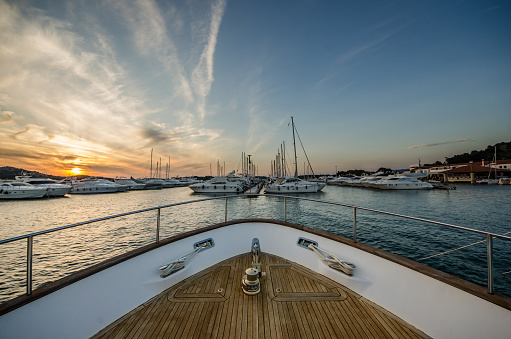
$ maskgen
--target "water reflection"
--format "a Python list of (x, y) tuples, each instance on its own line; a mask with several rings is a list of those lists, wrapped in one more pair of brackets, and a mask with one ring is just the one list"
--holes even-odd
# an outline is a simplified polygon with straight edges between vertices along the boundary
[[(310, 198), (344, 203), (399, 213), (501, 233), (511, 231), (509, 210), (505, 205), (511, 187), (462, 187), (455, 191), (395, 192), (329, 186), (320, 194), (304, 195)], [(157, 211), (150, 211), (106, 221), (98, 222), (34, 238), (33, 270), (34, 288), (99, 262), (155, 241)], [(162, 205), (207, 198), (212, 195), (194, 194), (187, 187), (155, 191), (136, 191), (127, 193), (104, 195), (73, 195), (68, 198), (31, 201), (1, 201), (0, 211), (5, 217), (0, 223), (0, 238), (6, 238), (105, 216)], [(357, 210), (357, 240), (417, 260), (479, 241), (482, 237), (433, 225)], [(322, 230), (353, 239), (353, 209), (301, 200), (286, 199), (286, 215), (287, 221)], [(225, 199), (218, 199), (168, 208), (161, 210), (160, 239), (187, 231), (225, 221)], [(482, 243), (455, 252), (421, 261), (426, 264), (486, 286), (486, 244)], [(25, 292), (26, 266), (26, 240), (2, 245), (0, 253), (0, 301)], [(264, 196), (256, 198), (236, 198), (227, 201), (227, 219), (263, 218), (284, 220), (283, 197)], [(510, 270), (511, 243), (503, 241), (494, 241), (495, 290), (511, 295), (510, 275), (501, 274)]]

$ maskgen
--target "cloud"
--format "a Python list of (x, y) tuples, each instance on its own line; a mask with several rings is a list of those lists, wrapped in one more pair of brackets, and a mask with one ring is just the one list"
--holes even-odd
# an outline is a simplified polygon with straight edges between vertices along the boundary
[[(225, 9), (226, 4), (226, 0), (218, 0), (211, 5), (211, 18), (207, 40), (200, 58), (199, 62), (193, 71), (192, 76), (194, 87), (199, 97), (203, 100), (208, 96), (214, 79), (213, 74), (214, 53), (216, 48), (217, 38)], [(204, 101), (199, 108), (202, 118), (205, 114)]]
[(5, 111), (1, 111), (1, 114), (5, 116), (3, 117), (0, 116), (0, 123), (5, 123), (9, 122), (13, 120), (13, 112)]
[(471, 139), (461, 139), (452, 141), (438, 143), (424, 144), (407, 147), (407, 149), (414, 149), (422, 147), (430, 147), (442, 145), (449, 144), (464, 142), (471, 141)]
[[(176, 159), (192, 153), (202, 162), (207, 156), (204, 144), (213, 148), (224, 130), (205, 128), (206, 103), (214, 78), (214, 56), (220, 27), (226, 6), (226, 0), (217, 0), (210, 6), (197, 5), (194, 1), (180, 4), (141, 0), (128, 5), (123, 1), (112, 0), (92, 6), (79, 2), (70, 3), (61, 11), (44, 11), (24, 4), (10, 3), (0, 0), (0, 64), (10, 67), (0, 67), (0, 112), (0, 160), (21, 164), (24, 157), (30, 165), (28, 154), (40, 154), (50, 168), (61, 168), (71, 161), (97, 165), (101, 161), (108, 162), (113, 168), (119, 163), (133, 165), (138, 162), (133, 159), (144, 157), (148, 147), (159, 147), (162, 154), (176, 152)], [(192, 35), (190, 45), (184, 35)], [(57, 18), (52, 13), (63, 14)]]

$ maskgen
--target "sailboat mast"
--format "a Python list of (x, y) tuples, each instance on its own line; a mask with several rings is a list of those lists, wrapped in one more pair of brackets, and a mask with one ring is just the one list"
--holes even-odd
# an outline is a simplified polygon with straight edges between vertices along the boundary
[(294, 164), (295, 162), (295, 172), (294, 177), (297, 178), (298, 178), (297, 163), (296, 145), (295, 140), (295, 130), (293, 117), (291, 117), (292, 122), (293, 138), (294, 153), (295, 159)]
[(152, 180), (152, 175), (153, 175), (152, 171), (153, 171), (152, 161), (153, 151), (153, 147), (151, 150), (150, 168), (150, 177)]

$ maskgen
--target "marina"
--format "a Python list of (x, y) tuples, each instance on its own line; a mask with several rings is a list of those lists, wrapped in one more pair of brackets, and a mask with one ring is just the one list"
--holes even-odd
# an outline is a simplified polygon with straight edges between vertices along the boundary
[(0, 337), (12, 339), (125, 338), (510, 338), (511, 328), (511, 154), (509, 102), (511, 63), (509, 16), (511, 4), (505, 1), (461, 2), (327, 2), (297, 0), (292, 3), (214, 0), (204, 1), (69, 2), (0, 0), (2, 55), (0, 117)]
[[(327, 186), (322, 192), (304, 194), (305, 197), (362, 206), (456, 224), (466, 225), (476, 229), (503, 234), (511, 231), (511, 212), (507, 206), (511, 185), (458, 185), (457, 190), (398, 191), (365, 189), (346, 186)], [(215, 196), (215, 194), (194, 194), (187, 186), (162, 190), (137, 190), (119, 194), (69, 195), (62, 198), (27, 200), (5, 200), (0, 203), (0, 212), (4, 217), (0, 222), (0, 240), (82, 221), (144, 208)], [(69, 237), (41, 238), (34, 265), (40, 268), (34, 275), (34, 286), (41, 285), (116, 254), (127, 251), (150, 241), (154, 238), (151, 226), (144, 223), (152, 218), (139, 216), (126, 225), (112, 225), (108, 223), (82, 231), (69, 231)], [(388, 220), (386, 228), (377, 227), (370, 218), (363, 222), (360, 215), (359, 220), (364, 226), (357, 233), (367, 243), (383, 245), (386, 250), (417, 260), (455, 248), (478, 242), (483, 239), (472, 236), (461, 238), (456, 234), (411, 225), (399, 226), (392, 220)], [(484, 276), (486, 255), (483, 245), (477, 244), (460, 251), (470, 253), (471, 260), (467, 262), (459, 257), (458, 252), (422, 261), (433, 266), (482, 285), (486, 284)], [(25, 274), (23, 262), (24, 244), (15, 245), (5, 245), (9, 250), (0, 254), (0, 299), (5, 300), (23, 291), (22, 281)], [(222, 220), (222, 202), (212, 202), (198, 210), (186, 211), (175, 211), (162, 219), (166, 226), (162, 228), (162, 238), (209, 224), (198, 217), (214, 222)], [(328, 217), (333, 211), (322, 206), (309, 207), (304, 202), (287, 208), (299, 208), (296, 222), (337, 234), (347, 236), (352, 226), (348, 214), (343, 214), (341, 221)], [(265, 210), (265, 217), (280, 218), (281, 211), (268, 208), (269, 197), (258, 197), (247, 201), (240, 200), (238, 208), (231, 209), (231, 213), (239, 211), (252, 216), (252, 209)], [(511, 296), (511, 275), (502, 273), (510, 271), (508, 260), (503, 256), (495, 258), (495, 266), (500, 272), (496, 276), (496, 287)], [(79, 262), (69, 266), (66, 260), (70, 256), (79, 258)], [(103, 248), (107, 238), (112, 248)], [(391, 229), (400, 235), (400, 239), (395, 239)], [(58, 247), (66, 248), (65, 252), (58, 251)], [(500, 248), (503, 244), (496, 242), (495, 247)], [(12, 278), (8, 283), (6, 277)]]
[[(96, 239), (88, 238), (87, 247), (92, 248), (96, 240), (108, 242), (108, 249), (113, 249), (113, 242), (124, 233), (139, 232), (142, 225), (146, 228), (140, 235), (150, 234), (144, 241), (119, 249), (81, 267), (73, 267), (74, 275), (64, 274), (61, 280), (51, 279), (41, 285), (38, 263), (43, 258), (34, 254), (33, 278), (26, 284), (28, 295), (3, 303), (3, 309), (8, 311), (0, 319), (3, 324), (17, 324), (16, 315), (33, 318), (47, 298), (53, 304), (65, 301), (73, 310), (62, 304), (62, 310), (49, 312), (55, 318), (65, 321), (77, 336), (129, 333), (149, 336), (154, 333), (192, 334), (218, 336), (241, 335), (255, 332), (272, 337), (292, 337), (306, 329), (328, 336), (344, 333), (358, 333), (362, 335), (437, 337), (465, 337), (476, 329), (466, 325), (466, 320), (492, 314), (485, 322), (485, 326), (477, 326), (477, 333), (493, 333), (492, 337), (501, 337), (507, 330), (503, 319), (509, 316), (510, 298), (501, 294), (506, 285), (496, 277), (508, 268), (509, 241), (496, 230), (488, 233), (419, 218), (400, 215), (342, 203), (323, 202), (330, 191), (330, 198), (352, 188), (329, 187), (325, 192), (306, 197), (286, 197), (281, 196), (261, 195), (254, 199), (245, 199), (241, 196), (208, 198), (193, 194), (195, 201), (181, 202), (178, 194), (159, 197), (168, 201), (160, 207), (144, 208), (135, 211), (117, 206), (118, 215), (69, 225), (69, 230), (53, 230), (34, 237), (34, 253), (48, 253), (47, 245), (54, 246), (63, 240), (71, 249), (84, 241), (74, 241), (101, 229), (106, 232)], [(396, 254), (374, 248), (369, 243), (383, 247), (397, 237), (411, 251), (405, 256), (424, 255), (421, 243), (429, 245), (428, 251), (436, 252), (437, 237), (447, 238), (455, 236), (457, 229), (462, 231), (461, 238), (468, 242), (473, 235), (493, 235), (497, 238), (488, 258), (482, 256), (479, 269), (473, 272), (483, 281), (478, 286)], [(42, 317), (29, 327), (3, 326), (11, 337), (28, 336), (34, 328), (45, 337), (67, 337), (67, 330), (51, 324), (52, 320)], [(240, 269), (250, 266), (251, 257), (253, 267), (266, 274), (259, 276), (262, 294), (253, 296), (239, 293)], [(447, 200), (452, 193), (459, 198), (458, 191), (437, 191), (445, 196), (431, 196), (435, 191), (391, 192), (424, 204), (428, 199)], [(167, 317), (157, 309), (168, 301), (173, 320), (154, 321), (155, 327), (146, 327), (150, 316)], [(62, 286), (84, 286), (90, 306), (69, 304), (70, 292), (79, 301), (85, 297), (74, 289)], [(354, 270), (347, 275), (329, 264), (323, 264), (324, 259), (342, 264), (349, 259)], [(240, 310), (228, 326), (221, 322), (223, 310), (231, 309), (230, 303)], [(198, 319), (210, 319), (202, 327), (192, 330), (182, 321), (189, 316)], [(298, 310), (306, 307), (318, 312), (305, 326)], [(184, 263), (158, 278), (157, 268), (165, 260), (173, 260), (164, 267)], [(349, 315), (336, 315), (335, 309), (353, 309), (352, 325), (340, 325)], [(465, 309), (463, 317), (451, 317), (447, 328), (438, 322), (449, 314), (456, 314)], [(464, 195), (489, 193), (494, 196), (500, 191), (466, 190)], [(103, 223), (114, 225), (123, 230), (109, 235)], [(241, 310), (252, 309), (259, 303), (266, 305), (263, 310), (251, 314)], [(196, 257), (188, 259), (189, 245), (194, 242)], [(386, 217), (397, 217), (397, 228), (387, 229), (392, 224)], [(319, 258), (312, 249), (312, 244), (328, 256)], [(99, 301), (116, 306), (99, 311)], [(52, 244), (45, 244), (35, 239), (53, 237)], [(433, 238), (429, 237), (432, 230), (428, 224), (439, 226)], [(443, 282), (444, 287), (438, 286), (423, 275)], [(413, 313), (408, 305), (410, 300), (419, 306)], [(376, 316), (372, 321), (369, 316), (360, 318), (362, 311)], [(464, 252), (460, 257), (474, 259), (471, 253)], [(367, 200), (368, 205), (383, 205), (377, 201)], [(93, 315), (102, 319), (99, 323), (88, 318)], [(406, 210), (413, 210), (418, 206), (409, 203)], [(80, 325), (72, 322), (71, 318), (82, 319)], [(173, 192), (178, 193), (177, 189), (146, 193)], [(35, 297), (38, 301), (19, 307)], [(139, 317), (136, 312), (141, 312), (141, 323), (133, 322)], [(236, 257), (251, 251), (252, 256)], [(78, 195), (83, 199), (91, 199), (90, 195)], [(48, 201), (68, 201), (74, 197)], [(391, 252), (399, 252), (403, 248), (395, 247)], [(126, 271), (121, 268), (127, 265), (133, 266)], [(57, 235), (66, 232), (65, 240)], [(177, 229), (168, 229), (176, 224), (181, 226)], [(139, 284), (136, 294), (131, 288)], [(295, 277), (287, 283), (285, 277)], [(407, 285), (406, 291), (401, 288), (402, 283)], [(23, 204), (31, 201), (12, 201)], [(260, 325), (252, 328), (252, 321)], [(493, 264), (484, 263), (492, 258)], [(65, 257), (72, 254), (65, 250)], [(441, 298), (444, 292), (449, 298)], [(11, 242), (0, 245), (11, 246)]]

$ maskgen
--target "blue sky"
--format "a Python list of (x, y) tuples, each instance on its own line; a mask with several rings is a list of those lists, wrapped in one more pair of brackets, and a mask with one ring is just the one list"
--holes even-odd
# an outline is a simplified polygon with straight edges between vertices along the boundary
[[(316, 174), (350, 169), (405, 168), (421, 159), (424, 164), (511, 139), (511, 2), (505, 1), (230, 1), (0, 1), (0, 166), (13, 166), (59, 174), (77, 166), (92, 175), (146, 176), (152, 148), (155, 162), (161, 158), (164, 167), (170, 157), (171, 175), (207, 175), (219, 160), (227, 171), (238, 169), (242, 151), (251, 154), (260, 175), (266, 175), (281, 143), (285, 141), (291, 158), (290, 119), (292, 115)], [(303, 172), (304, 153), (298, 152), (298, 171)]]

